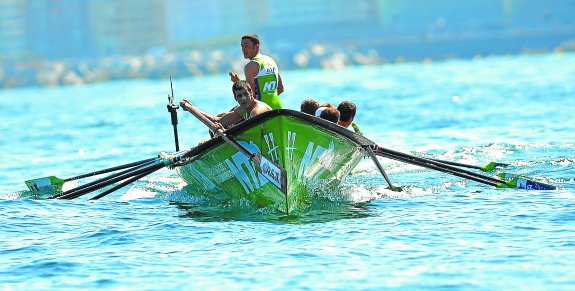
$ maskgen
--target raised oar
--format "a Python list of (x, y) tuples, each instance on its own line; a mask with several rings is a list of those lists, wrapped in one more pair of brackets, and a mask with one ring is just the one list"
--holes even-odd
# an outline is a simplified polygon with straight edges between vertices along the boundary
[(226, 134), (221, 128), (217, 128), (215, 124), (207, 118), (193, 106), (188, 108), (188, 111), (203, 123), (211, 130), (214, 132), (218, 132), (224, 141), (237, 150), (241, 152), (252, 161), (258, 167), (260, 172), (277, 188), (283, 193), (287, 195), (287, 172), (283, 167), (274, 162), (267, 159), (260, 154), (262, 153), (251, 153), (231, 137)]
[(54, 176), (50, 176), (41, 178), (33, 179), (25, 181), (26, 184), (31, 191), (50, 191), (57, 192), (61, 191), (64, 183), (71, 181), (94, 176), (119, 170), (123, 169), (130, 168), (144, 164), (154, 160), (156, 158), (151, 158), (149, 159), (143, 160), (118, 166), (105, 169), (81, 175), (69, 178), (63, 179), (58, 178)]

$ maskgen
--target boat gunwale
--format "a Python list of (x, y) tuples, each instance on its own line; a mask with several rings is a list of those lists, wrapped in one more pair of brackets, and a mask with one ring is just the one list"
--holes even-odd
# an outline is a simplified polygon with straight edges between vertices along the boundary
[[(275, 117), (282, 116), (291, 117), (306, 122), (310, 123), (330, 132), (343, 136), (360, 146), (375, 146), (375, 143), (365, 137), (332, 122), (301, 112), (289, 109), (278, 109), (266, 112), (242, 122), (226, 130), (225, 133), (230, 136), (234, 137), (242, 133)], [(184, 158), (203, 154), (208, 152), (213, 148), (225, 142), (220, 136), (209, 140), (191, 149), (191, 151), (185, 154)]]

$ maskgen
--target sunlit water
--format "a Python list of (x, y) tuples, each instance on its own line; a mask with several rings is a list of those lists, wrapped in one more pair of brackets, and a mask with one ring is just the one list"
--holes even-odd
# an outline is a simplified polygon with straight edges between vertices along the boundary
[[(17, 89), (0, 92), (0, 286), (4, 289), (127, 289), (131, 290), (207, 288), (224, 289), (374, 289), (384, 287), (407, 289), (471, 289), (566, 290), (575, 288), (575, 68), (575, 54), (499, 57), (428, 64), (404, 64), (348, 69), (344, 71), (294, 71), (282, 73), (287, 91), (281, 97), (287, 108), (298, 108), (301, 100), (311, 97), (336, 104), (347, 98), (359, 106), (356, 121), (366, 136), (386, 148), (483, 166), (493, 160), (512, 164), (506, 171), (532, 176), (560, 187), (555, 191), (531, 191), (499, 189), (409, 165), (380, 159), (392, 181), (405, 189), (400, 193), (388, 191), (383, 179), (369, 160), (362, 162), (336, 193), (316, 193), (308, 210), (288, 216), (261, 211), (244, 202), (238, 205), (213, 205), (190, 192), (172, 170), (164, 169), (97, 202), (87, 202), (84, 197), (74, 200), (41, 200), (30, 196), (23, 181), (52, 174), (64, 178), (143, 159), (174, 149), (173, 132), (166, 106), (169, 81), (130, 81), (96, 84), (83, 87)], [(192, 79), (174, 79), (175, 99), (187, 98), (206, 111), (216, 113), (234, 106), (228, 76), (223, 75)], [(179, 113), (180, 146), (189, 148), (208, 136), (205, 127), (191, 116)]]

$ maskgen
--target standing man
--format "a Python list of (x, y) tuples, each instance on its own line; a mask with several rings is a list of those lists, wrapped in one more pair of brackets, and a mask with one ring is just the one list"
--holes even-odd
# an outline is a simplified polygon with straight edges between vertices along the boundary
[[(281, 109), (282, 105), (279, 96), (284, 90), (283, 84), (277, 64), (271, 57), (260, 53), (260, 44), (259, 37), (255, 34), (249, 34), (242, 36), (241, 45), (244, 58), (251, 60), (245, 65), (244, 70), (245, 78), (250, 84), (256, 98), (257, 99), (267, 104), (273, 109)], [(235, 82), (241, 79), (236, 72), (230, 72), (231, 81)]]

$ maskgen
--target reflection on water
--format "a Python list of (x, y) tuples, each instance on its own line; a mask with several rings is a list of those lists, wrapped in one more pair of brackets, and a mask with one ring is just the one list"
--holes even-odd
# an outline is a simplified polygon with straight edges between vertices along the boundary
[(326, 201), (323, 204), (315, 203), (313, 208), (303, 211), (298, 211), (287, 214), (259, 209), (248, 206), (239, 206), (233, 207), (229, 206), (215, 205), (194, 204), (177, 202), (170, 202), (170, 205), (175, 206), (180, 212), (178, 217), (185, 218), (191, 218), (197, 221), (204, 222), (243, 221), (248, 221), (265, 222), (283, 224), (296, 224), (323, 223), (337, 220), (365, 218), (372, 216), (369, 203), (346, 203)]

